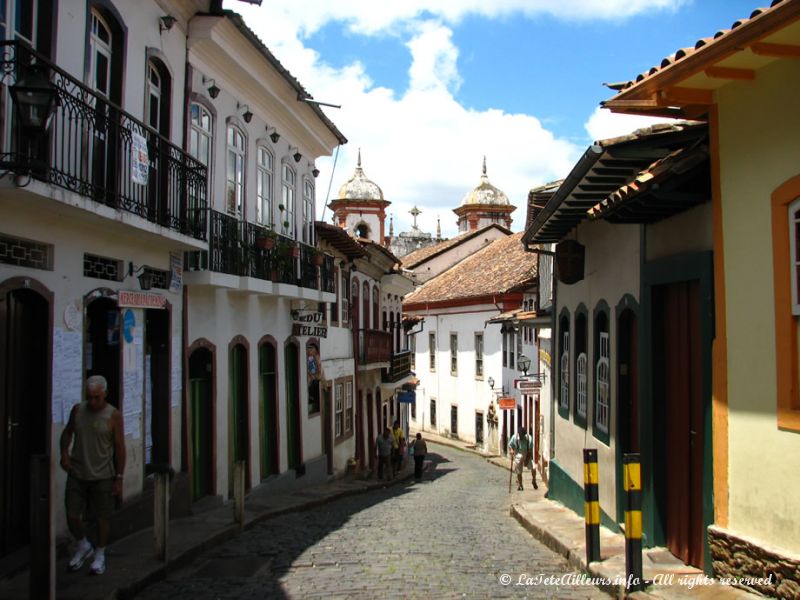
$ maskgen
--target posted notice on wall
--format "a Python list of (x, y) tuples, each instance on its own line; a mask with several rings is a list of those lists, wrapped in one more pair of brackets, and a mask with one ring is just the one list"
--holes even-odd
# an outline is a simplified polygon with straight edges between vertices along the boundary
[(131, 132), (132, 139), (131, 144), (131, 177), (134, 183), (143, 185), (147, 185), (148, 181), (148, 176), (149, 162), (146, 138), (135, 132)]

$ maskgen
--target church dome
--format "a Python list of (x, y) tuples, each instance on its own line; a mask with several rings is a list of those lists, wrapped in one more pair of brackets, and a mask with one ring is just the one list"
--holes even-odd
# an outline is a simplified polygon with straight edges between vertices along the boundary
[(486, 160), (484, 156), (482, 174), (479, 184), (464, 197), (460, 206), (480, 205), (509, 206), (510, 202), (506, 194), (490, 183), (487, 175)]
[(380, 187), (368, 178), (366, 176), (361, 166), (361, 157), (359, 148), (357, 166), (353, 175), (347, 182), (340, 187), (338, 197), (340, 200), (371, 201), (375, 200), (384, 201), (383, 193)]

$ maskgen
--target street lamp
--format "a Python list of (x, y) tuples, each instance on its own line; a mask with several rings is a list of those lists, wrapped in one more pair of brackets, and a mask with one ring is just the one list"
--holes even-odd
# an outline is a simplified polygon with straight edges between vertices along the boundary
[(487, 381), (488, 384), (491, 390), (492, 389), (494, 388), (494, 383), (495, 383), (494, 379), (490, 376)]
[(528, 369), (530, 368), (531, 360), (530, 358), (523, 354), (520, 354), (517, 361), (520, 371), (522, 371), (524, 376), (527, 376)]
[(9, 88), (12, 100), (17, 108), (17, 112), (24, 128), (38, 134), (44, 134), (48, 128), (56, 102), (57, 93), (49, 78), (49, 70), (47, 66), (38, 63), (28, 66), (18, 81)]

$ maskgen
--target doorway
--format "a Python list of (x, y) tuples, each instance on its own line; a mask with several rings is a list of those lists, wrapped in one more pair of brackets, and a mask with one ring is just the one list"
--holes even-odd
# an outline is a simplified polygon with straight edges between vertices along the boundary
[(368, 393), (367, 400), (367, 417), (368, 437), (367, 441), (368, 453), (368, 465), (371, 470), (375, 470), (375, 444), (377, 435), (375, 431), (376, 425), (374, 422), (374, 405), (372, 395)]
[(277, 366), (275, 348), (271, 343), (263, 343), (259, 350), (259, 364), (261, 407), (261, 478), (264, 479), (271, 475), (277, 475), (279, 471), (278, 416), (277, 381), (276, 370)]
[(0, 558), (25, 547), (30, 543), (30, 510), (34, 500), (30, 497), (31, 477), (31, 456), (50, 453), (48, 447), (50, 415), (49, 361), (50, 347), (50, 302), (37, 291), (20, 287), (10, 289), (0, 295), (0, 386), (3, 396), (0, 402), (0, 423), (3, 433), (0, 440)]
[(632, 309), (626, 308), (617, 317), (618, 334), (617, 389), (617, 450), (616, 463), (617, 485), (617, 522), (624, 523), (625, 501), (623, 486), (623, 456), (628, 453), (640, 453), (639, 437), (640, 417), (638, 389), (639, 373), (638, 325), (636, 315)]
[(213, 353), (207, 348), (198, 348), (189, 355), (188, 393), (191, 440), (191, 466), (192, 500), (196, 501), (214, 492), (213, 477)]
[(475, 442), (476, 446), (482, 447), (484, 443), (484, 416), (482, 412), (475, 412)]
[(145, 464), (169, 465), (170, 421), (170, 314), (168, 310), (160, 309), (146, 309), (145, 315)]
[(230, 431), (231, 435), (230, 452), (231, 461), (230, 466), (230, 490), (233, 494), (233, 465), (242, 460), (245, 464), (245, 487), (249, 489), (249, 454), (248, 383), (248, 355), (247, 350), (243, 344), (236, 344), (230, 349), (229, 371), (230, 393)]
[(120, 330), (120, 313), (115, 300), (105, 295), (91, 300), (86, 309), (86, 330), (84, 356), (85, 381), (89, 376), (98, 375), (105, 377), (108, 387), (107, 401), (114, 406), (121, 409), (121, 386), (120, 369), (121, 357)]
[(295, 469), (302, 463), (302, 449), (300, 416), (299, 369), (299, 345), (293, 341), (287, 344), (285, 348), (286, 395), (287, 413), (287, 452), (288, 468)]
[(663, 425), (654, 428), (656, 436), (654, 481), (657, 501), (668, 549), (685, 563), (702, 567), (704, 558), (703, 491), (703, 454), (704, 450), (703, 387), (699, 282), (695, 280), (660, 285), (653, 288), (653, 368), (654, 422)]

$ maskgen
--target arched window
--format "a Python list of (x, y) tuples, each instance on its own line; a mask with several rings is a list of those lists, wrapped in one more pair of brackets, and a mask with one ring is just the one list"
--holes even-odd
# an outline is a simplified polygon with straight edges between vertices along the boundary
[(165, 64), (159, 58), (150, 58), (147, 62), (145, 110), (145, 122), (152, 128), (168, 139), (170, 133), (171, 75)]
[(583, 427), (586, 427), (588, 392), (588, 362), (587, 347), (588, 343), (587, 336), (587, 317), (585, 311), (585, 307), (581, 313), (581, 307), (579, 307), (575, 319), (575, 337), (574, 341), (575, 355), (575, 373), (576, 377), (575, 404), (575, 422)]
[(373, 324), (372, 328), (375, 330), (379, 330), (380, 327), (379, 322), (379, 294), (378, 287), (374, 286), (372, 292), (372, 318)]
[(568, 419), (570, 402), (569, 393), (570, 366), (569, 363), (569, 317), (565, 315), (561, 317), (559, 325), (559, 341), (560, 345), (559, 372), (559, 395), (558, 400), (559, 414)]
[(595, 397), (594, 422), (597, 430), (601, 433), (603, 437), (607, 438), (609, 433), (610, 411), (610, 347), (608, 317), (606, 311), (600, 311), (595, 318)]
[(355, 231), (357, 237), (365, 239), (369, 239), (370, 235), (370, 230), (367, 224), (362, 222), (356, 226)]
[(105, 19), (101, 16), (97, 10), (92, 9), (90, 19), (90, 33), (89, 37), (90, 53), (90, 84), (95, 91), (106, 97), (111, 97), (112, 46), (113, 40), (112, 31)]
[(195, 102), (191, 104), (190, 111), (190, 129), (189, 150), (191, 155), (200, 162), (207, 167), (211, 167), (211, 156), (213, 145), (213, 117), (207, 108), (201, 104)]
[(239, 128), (229, 124), (227, 130), (227, 158), (226, 181), (226, 209), (229, 214), (239, 217), (243, 216), (244, 202), (244, 190), (246, 155), (245, 142), (245, 136)]
[(314, 186), (312, 181), (308, 178), (304, 178), (303, 183), (303, 220), (304, 224), (303, 231), (303, 242), (314, 245)]
[(293, 169), (285, 162), (282, 168), (282, 228), (283, 234), (293, 238), (295, 237), (294, 221), (295, 215), (295, 197), (296, 175)]
[(257, 213), (256, 217), (258, 223), (272, 229), (273, 227), (273, 157), (270, 151), (264, 146), (257, 147), (257, 180), (256, 184), (257, 188), (257, 204), (256, 209)]

